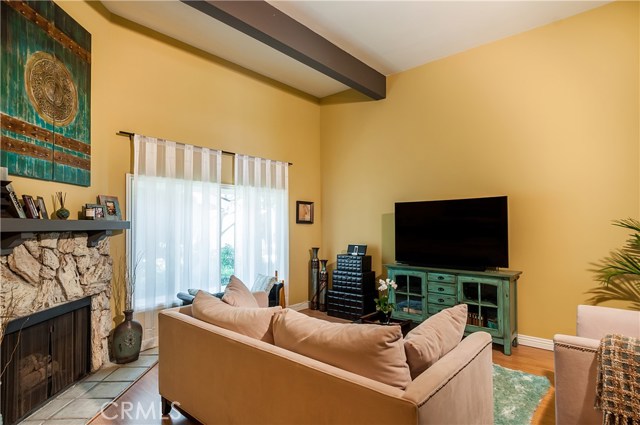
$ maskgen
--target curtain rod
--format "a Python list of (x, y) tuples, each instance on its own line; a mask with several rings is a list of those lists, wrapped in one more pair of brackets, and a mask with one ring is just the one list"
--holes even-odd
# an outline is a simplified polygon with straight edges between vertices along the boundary
[[(116, 135), (130, 137), (128, 138), (133, 138), (136, 134), (131, 132), (121, 130), (116, 133)], [(234, 152), (229, 151), (221, 150), (222, 154), (234, 156), (237, 154)], [(290, 162), (286, 163), (290, 166), (291, 166), (294, 164)], [(181, 144), (184, 145), (183, 143), (176, 142), (177, 144)]]

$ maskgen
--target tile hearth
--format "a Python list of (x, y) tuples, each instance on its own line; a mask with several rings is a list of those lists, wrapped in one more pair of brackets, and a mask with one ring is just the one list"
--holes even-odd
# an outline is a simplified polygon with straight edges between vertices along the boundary
[(158, 361), (158, 348), (143, 351), (137, 361), (125, 365), (109, 364), (75, 384), (51, 400), (19, 424), (24, 425), (85, 425), (94, 418), (104, 406), (114, 400), (125, 391), (152, 366)]

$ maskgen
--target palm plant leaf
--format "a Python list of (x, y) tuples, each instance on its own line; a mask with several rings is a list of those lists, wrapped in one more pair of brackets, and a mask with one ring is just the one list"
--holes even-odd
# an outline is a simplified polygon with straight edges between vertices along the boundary
[(638, 238), (640, 233), (640, 221), (637, 220), (632, 218), (630, 218), (626, 219), (614, 220), (613, 224), (617, 226), (629, 229), (635, 232), (637, 232), (636, 233), (635, 237)]
[(628, 252), (618, 251), (619, 252), (614, 252), (608, 257), (604, 259), (600, 268), (595, 271), (597, 279), (603, 283), (608, 284), (616, 278), (626, 275), (633, 275), (640, 276), (640, 257)]
[(640, 221), (630, 218), (614, 221), (613, 225), (633, 231), (624, 247), (614, 251), (599, 263), (594, 265), (598, 268), (592, 270), (602, 285), (588, 292), (594, 296), (589, 301), (596, 305), (606, 301), (619, 300), (631, 302), (632, 308), (640, 310)]

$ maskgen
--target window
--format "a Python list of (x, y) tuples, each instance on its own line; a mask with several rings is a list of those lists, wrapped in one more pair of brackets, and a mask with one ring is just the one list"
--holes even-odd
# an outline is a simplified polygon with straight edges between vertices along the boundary
[(221, 189), (221, 226), (220, 239), (221, 253), (220, 257), (221, 267), (220, 277), (221, 287), (225, 287), (229, 282), (231, 275), (234, 273), (235, 259), (235, 191), (233, 185), (223, 185)]
[(131, 230), (128, 234), (128, 264), (136, 264), (134, 302), (136, 318), (144, 327), (143, 349), (157, 344), (157, 311), (177, 304), (177, 294), (193, 288), (216, 292), (221, 291), (234, 273), (250, 287), (258, 274), (274, 275), (277, 270), (285, 280), (288, 273), (288, 164), (259, 158), (238, 155), (234, 157), (234, 185), (221, 184), (222, 152), (143, 136), (134, 135), (134, 175), (128, 179), (127, 216), (131, 221)]

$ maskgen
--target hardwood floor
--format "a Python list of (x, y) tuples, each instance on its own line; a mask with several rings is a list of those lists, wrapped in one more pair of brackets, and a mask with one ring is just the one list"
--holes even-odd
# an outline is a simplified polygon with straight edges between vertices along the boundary
[[(171, 417), (161, 418), (160, 398), (158, 394), (158, 366), (156, 365), (119, 398), (114, 404), (105, 410), (104, 414), (98, 416), (91, 421), (91, 425), (112, 424), (172, 424), (187, 425), (200, 423), (189, 418), (172, 409)], [(495, 345), (493, 349), (493, 361), (501, 366), (537, 375), (545, 376), (551, 381), (551, 389), (543, 399), (535, 414), (531, 423), (535, 425), (550, 425), (555, 424), (555, 396), (553, 362), (553, 352), (524, 346), (513, 347), (511, 356), (504, 355), (501, 346)], [(322, 313), (312, 312), (314, 316), (337, 322), (342, 320), (329, 317)]]

